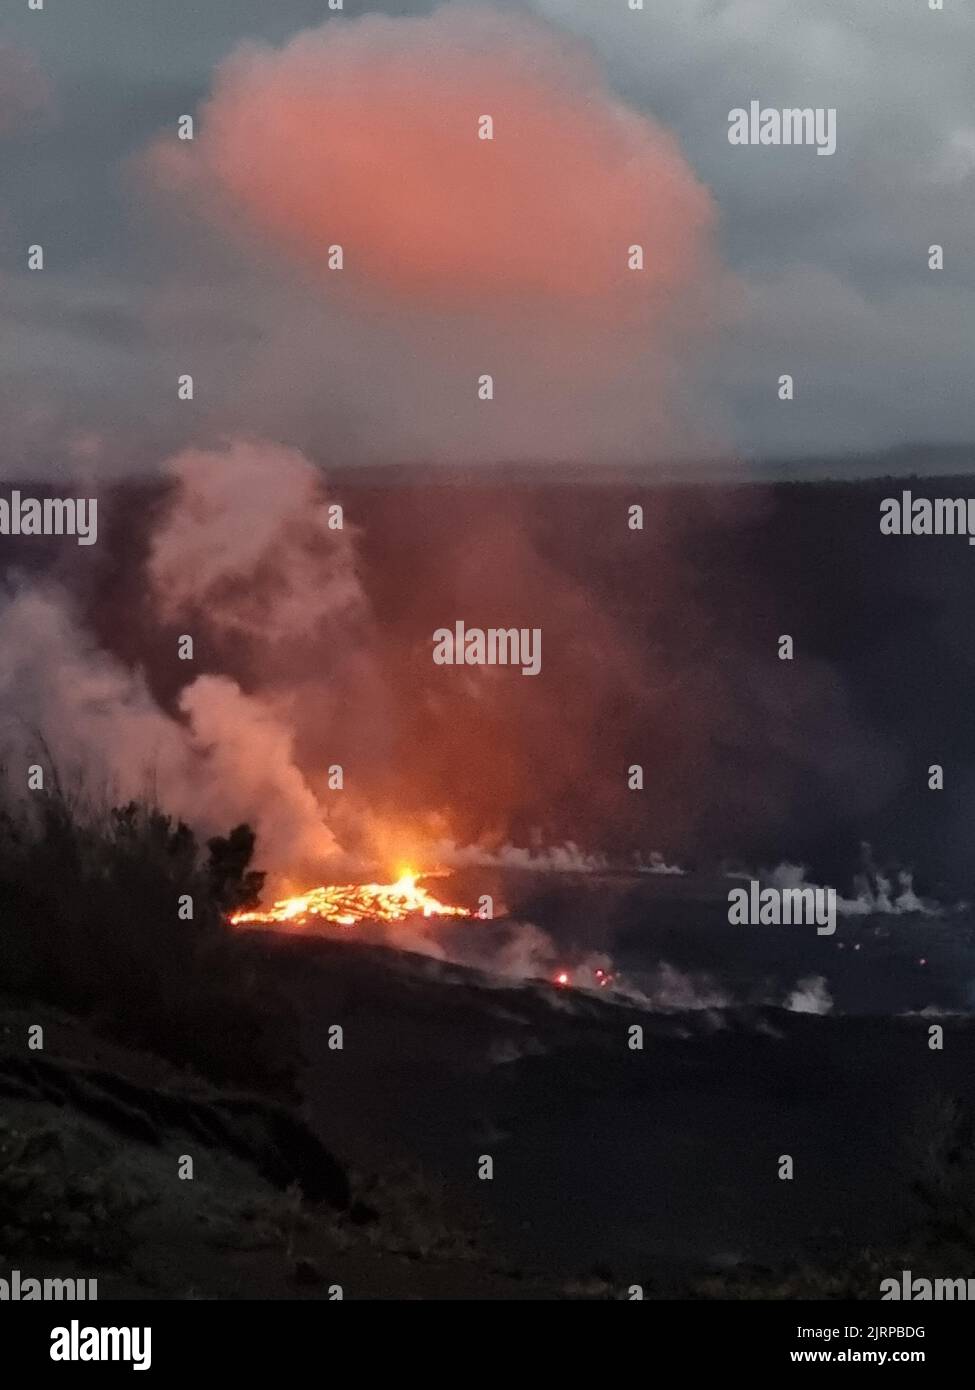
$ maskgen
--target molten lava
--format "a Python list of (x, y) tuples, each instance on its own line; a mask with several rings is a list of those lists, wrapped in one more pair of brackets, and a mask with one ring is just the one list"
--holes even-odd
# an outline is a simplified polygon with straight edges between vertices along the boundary
[(234, 913), (229, 920), (236, 925), (252, 924), (266, 926), (285, 924), (303, 926), (317, 920), (347, 927), (364, 920), (396, 922), (412, 916), (435, 917), (471, 917), (467, 909), (442, 903), (418, 883), (419, 875), (406, 869), (396, 883), (386, 884), (372, 883), (316, 887), (301, 895), (276, 901), (270, 908)]

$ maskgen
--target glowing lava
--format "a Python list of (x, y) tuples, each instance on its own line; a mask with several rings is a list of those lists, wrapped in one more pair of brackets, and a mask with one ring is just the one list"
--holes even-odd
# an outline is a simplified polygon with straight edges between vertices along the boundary
[(601, 968), (589, 968), (583, 967), (573, 972), (563, 970), (558, 972), (553, 978), (553, 983), (560, 987), (591, 988), (595, 987), (602, 988), (610, 987), (614, 984), (616, 977)]
[(389, 884), (372, 883), (316, 887), (301, 895), (276, 901), (270, 908), (234, 913), (229, 920), (236, 925), (251, 924), (269, 926), (284, 924), (303, 926), (315, 920), (348, 927), (365, 920), (388, 922), (402, 921), (411, 916), (468, 918), (472, 915), (467, 909), (442, 903), (418, 883), (420, 876), (407, 868), (396, 882)]

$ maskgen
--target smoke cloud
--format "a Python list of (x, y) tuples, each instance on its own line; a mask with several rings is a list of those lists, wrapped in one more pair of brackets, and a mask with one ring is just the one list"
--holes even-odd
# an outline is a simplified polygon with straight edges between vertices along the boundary
[(225, 637), (257, 641), (268, 646), (308, 639), (327, 625), (331, 632), (363, 622), (365, 604), (357, 577), (351, 529), (346, 529), (341, 512), (330, 514), (319, 475), (297, 451), (264, 443), (234, 442), (220, 450), (187, 450), (171, 460), (167, 472), (176, 485), (170, 509), (152, 538), (149, 571), (160, 615), (166, 622), (192, 614), (205, 615), (208, 626)]
[[(331, 512), (318, 471), (293, 450), (253, 443), (235, 443), (216, 451), (187, 451), (170, 461), (170, 489), (148, 537), (145, 573), (132, 588), (146, 593), (144, 619), (151, 632), (140, 654), (165, 680), (105, 648), (87, 625), (84, 607), (54, 580), (16, 582), (0, 612), (0, 706), (8, 761), (19, 773), (28, 759), (50, 754), (48, 773), (81, 785), (89, 799), (110, 803), (148, 795), (207, 834), (246, 819), (258, 830), (262, 862), (279, 881), (285, 873), (317, 873), (339, 851), (315, 791), (297, 762), (295, 703), (313, 662), (319, 711), (327, 720), (330, 701), (341, 697), (341, 682), (329, 682), (348, 650), (350, 631), (365, 641), (364, 598), (355, 576), (352, 533), (330, 528)], [(187, 638), (193, 643), (191, 660), (177, 656)]]
[[(576, 307), (672, 293), (701, 273), (714, 216), (710, 197), (693, 175), (670, 134), (616, 100), (589, 48), (528, 17), (485, 7), (449, 7), (417, 20), (371, 16), (302, 33), (280, 50), (247, 45), (222, 64), (202, 116), (202, 136), (166, 167), (191, 181), (233, 221), (241, 219), (275, 246), (286, 247), (325, 278), (330, 243), (347, 249), (349, 280), (410, 300), (497, 308), (499, 292), (520, 313), (527, 297)], [(646, 271), (628, 279), (625, 250), (632, 241), (646, 246)], [(478, 139), (479, 122), (492, 138)]]
[[(855, 804), (877, 788), (870, 743), (853, 724), (831, 672), (807, 660), (799, 677), (701, 609), (696, 568), (682, 552), (701, 530), (720, 535), (721, 519), (659, 495), (642, 534), (629, 534), (619, 494), (511, 493), (499, 486), (397, 488), (364, 479), (336, 491), (299, 451), (252, 439), (177, 453), (161, 489), (103, 497), (104, 534), (90, 556), (60, 555), (61, 579), (14, 585), (1, 611), (0, 683), (6, 738), (22, 764), (34, 726), (48, 739), (53, 755), (124, 797), (140, 794), (150, 776), (165, 806), (210, 833), (246, 818), (258, 829), (260, 865), (301, 889), (343, 871), (394, 872), (401, 864), (474, 870), (482, 877), (518, 870), (583, 871), (626, 866), (675, 879), (689, 856), (753, 852), (765, 833), (794, 812), (798, 786), (809, 818), (839, 792)], [(431, 636), (460, 618), (469, 626), (539, 627), (544, 634), (542, 671), (530, 680), (508, 666), (436, 666)], [(749, 632), (775, 631), (774, 620), (755, 620), (755, 592), (726, 585), (729, 605), (748, 615)], [(644, 790), (630, 790), (628, 768), (644, 768)]]
[[(734, 523), (706, 498), (646, 497), (645, 529), (630, 532), (619, 495), (544, 494), (497, 485), (397, 489), (359, 476), (344, 513), (324, 482), (338, 452), (326, 412), (354, 419), (357, 455), (473, 463), (525, 457), (626, 461), (690, 445), (700, 424), (693, 351), (726, 304), (711, 200), (665, 129), (619, 100), (587, 45), (515, 10), (451, 5), (419, 18), (349, 17), (300, 34), (281, 48), (245, 44), (218, 66), (192, 142), (161, 136), (144, 160), (157, 191), (188, 214), (176, 234), (214, 233), (202, 265), (234, 274), (234, 307), (256, 327), (221, 384), (219, 362), (209, 362), (195, 443), (172, 452), (163, 491), (126, 517), (135, 539), (109, 543), (101, 590), (84, 602), (53, 588), (10, 600), (2, 668), (15, 711), (33, 705), (55, 752), (105, 775), (127, 795), (151, 769), (166, 805), (210, 831), (247, 818), (258, 828), (262, 868), (319, 882), (324, 859), (427, 864), (431, 846), (450, 845), (456, 865), (589, 868), (660, 845), (646, 873), (673, 872), (697, 835), (766, 823), (817, 782), (863, 787), (870, 751), (862, 746), (832, 672), (806, 659), (800, 682), (703, 608), (711, 546), (734, 543)], [(544, 669), (531, 681), (504, 667), (434, 667), (430, 635), (460, 619), (468, 626), (540, 629)], [(736, 563), (726, 610), (747, 616), (748, 635), (780, 631), (767, 594), (754, 595)], [(156, 306), (187, 353), (187, 305), (210, 301), (179, 280), (160, 286)], [(54, 673), (57, 643), (34, 640), (28, 604), (43, 606), (41, 631), (63, 629), (77, 680)], [(248, 432), (256, 415), (275, 418), (279, 440), (313, 436), (321, 448), (292, 448)], [(477, 400), (481, 373), (495, 376), (496, 399)], [(626, 783), (633, 762), (647, 773), (639, 796)]]
[[(539, 19), (486, 5), (450, 5), (413, 19), (361, 16), (302, 32), (281, 48), (244, 44), (219, 66), (194, 141), (159, 138), (145, 160), (150, 181), (167, 205), (187, 209), (244, 252), (266, 283), (244, 290), (262, 303), (261, 347), (249, 358), (248, 409), (258, 400), (265, 432), (275, 431), (282, 392), (301, 418), (324, 380), (345, 437), (354, 418), (354, 450), (366, 457), (501, 460), (533, 458), (642, 459), (715, 441), (717, 428), (686, 377), (689, 365), (718, 319), (730, 312), (734, 293), (716, 252), (714, 205), (669, 132), (616, 97), (589, 46)], [(496, 400), (486, 410), (474, 387), (482, 373), (495, 376)], [(268, 311), (266, 282), (275, 276), (289, 300)], [(239, 373), (222, 409), (241, 408)], [(349, 378), (349, 354), (359, 375)]]

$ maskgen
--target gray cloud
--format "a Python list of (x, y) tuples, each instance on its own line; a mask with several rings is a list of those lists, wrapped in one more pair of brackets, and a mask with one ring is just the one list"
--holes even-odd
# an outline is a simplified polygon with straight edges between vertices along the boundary
[[(319, 0), (214, 0), (203, 8), (193, 1), (106, 0), (38, 15), (25, 10), (7, 18), (12, 45), (42, 75), (49, 98), (42, 113), (18, 100), (16, 125), (2, 138), (6, 188), (0, 231), (7, 313), (0, 346), (11, 367), (0, 396), (10, 428), (0, 472), (67, 472), (80, 434), (109, 471), (147, 468), (178, 446), (231, 429), (255, 430), (341, 460), (570, 456), (581, 437), (595, 461), (633, 461), (660, 451), (639, 401), (642, 383), (638, 343), (607, 414), (614, 427), (579, 436), (592, 411), (531, 372), (532, 351), (475, 318), (369, 313), (312, 299), (291, 266), (258, 266), (176, 211), (156, 208), (132, 172), (131, 160), (182, 111), (196, 111), (209, 92), (214, 66), (247, 37), (280, 43), (327, 14)], [(520, 5), (592, 43), (620, 97), (673, 130), (690, 165), (719, 206), (719, 250), (740, 281), (736, 323), (724, 329), (720, 313), (688, 366), (666, 383), (685, 436), (667, 436), (666, 447), (797, 455), (972, 438), (970, 325), (975, 307), (975, 121), (967, 72), (975, 25), (970, 9), (899, 9), (861, 0), (648, 4), (643, 13), (584, 0), (527, 0)], [(768, 105), (836, 106), (838, 152), (820, 159), (809, 149), (735, 149), (727, 143), (727, 113), (755, 96)], [(521, 403), (487, 433), (467, 406), (447, 406), (456, 378), (479, 361), (485, 345), (522, 372)], [(175, 375), (193, 369), (205, 385), (190, 411), (175, 408)], [(29, 242), (43, 241), (49, 265), (41, 277), (22, 268)], [(797, 399), (787, 406), (776, 400), (775, 379), (786, 370), (797, 377)], [(928, 271), (926, 248), (944, 242), (946, 270)], [(420, 15), (435, 7), (389, 3), (370, 10)], [(329, 22), (357, 23), (350, 12)]]
[[(750, 454), (885, 446), (907, 440), (968, 441), (975, 433), (969, 388), (973, 359), (970, 325), (975, 307), (975, 113), (971, 96), (970, 57), (975, 45), (975, 18), (969, 8), (948, 5), (944, 11), (877, 5), (867, 0), (734, 0), (647, 6), (642, 12), (572, 0), (532, 0), (537, 11), (593, 41), (629, 102), (658, 116), (676, 132), (692, 164), (714, 193), (722, 212), (722, 250), (746, 285), (742, 322), (732, 341), (718, 344), (710, 384), (729, 403), (736, 441)], [(839, 139), (835, 156), (819, 159), (809, 148), (735, 148), (727, 142), (727, 113), (754, 98), (771, 107), (836, 107)], [(797, 376), (797, 400), (784, 408), (775, 398), (774, 385), (781, 371)], [(945, 245), (946, 270), (928, 270), (927, 247)]]

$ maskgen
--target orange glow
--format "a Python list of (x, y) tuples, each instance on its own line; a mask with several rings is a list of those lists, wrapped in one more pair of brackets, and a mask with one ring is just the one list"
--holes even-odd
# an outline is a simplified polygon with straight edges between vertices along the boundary
[(288, 925), (303, 926), (315, 920), (350, 927), (365, 919), (386, 922), (401, 921), (411, 916), (468, 918), (472, 915), (467, 909), (442, 903), (418, 883), (421, 876), (409, 867), (403, 867), (396, 882), (388, 884), (371, 883), (316, 887), (300, 895), (279, 900), (269, 908), (238, 912), (229, 918), (234, 925)]

